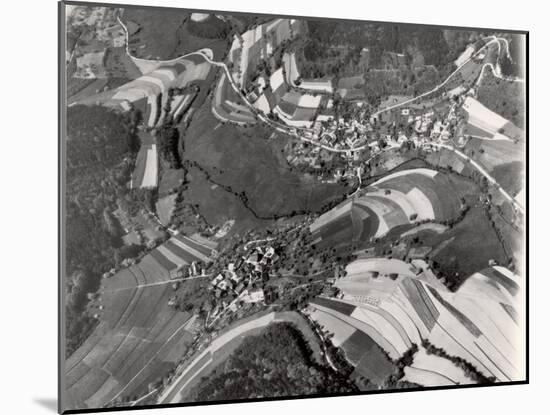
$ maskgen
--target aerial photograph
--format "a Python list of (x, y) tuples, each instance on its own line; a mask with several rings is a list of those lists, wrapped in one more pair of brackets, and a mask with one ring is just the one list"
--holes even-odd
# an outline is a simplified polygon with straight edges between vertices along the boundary
[(61, 165), (60, 400), (63, 411), (347, 395), (481, 385), (526, 383), (527, 205), (526, 32), (315, 18), (64, 2), (60, 3)]

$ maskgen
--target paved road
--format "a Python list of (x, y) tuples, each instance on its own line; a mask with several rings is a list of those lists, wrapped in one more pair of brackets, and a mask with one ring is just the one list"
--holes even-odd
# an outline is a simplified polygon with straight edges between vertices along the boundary
[[(212, 362), (212, 357), (208, 358), (204, 364), (199, 367), (198, 364), (207, 356), (217, 351), (229, 342), (240, 336), (246, 335), (246, 333), (254, 329), (267, 326), (275, 320), (275, 313), (270, 313), (237, 326), (223, 334), (217, 337), (200, 353), (190, 363), (158, 398), (158, 403), (178, 403), (181, 399), (181, 392), (194, 378), (200, 374), (205, 367)], [(184, 377), (191, 371), (194, 371), (193, 375), (188, 379), (184, 381)]]
[(212, 274), (207, 274), (205, 275), (201, 275), (189, 277), (180, 278), (176, 278), (168, 280), (153, 282), (154, 283), (141, 284), (133, 286), (116, 289), (110, 290), (103, 290), (99, 292), (103, 293), (110, 293), (128, 290), (156, 286), (164, 285), (169, 284), (176, 282), (197, 279), (204, 278), (208, 278), (212, 276)]
[(373, 117), (380, 114), (413, 102), (419, 99), (436, 92), (449, 82), (450, 79), (457, 73), (467, 64), (484, 50), (492, 44), (496, 42), (500, 44), (498, 40), (495, 37), (488, 42), (477, 51), (468, 59), (463, 63), (454, 71), (441, 83), (432, 89), (428, 91), (417, 96), (402, 102), (382, 109), (374, 113), (373, 112)]

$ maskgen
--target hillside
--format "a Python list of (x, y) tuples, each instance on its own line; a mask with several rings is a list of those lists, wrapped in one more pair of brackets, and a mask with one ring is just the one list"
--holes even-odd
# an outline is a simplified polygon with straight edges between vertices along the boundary
[(116, 197), (127, 192), (125, 185), (130, 176), (131, 165), (126, 158), (136, 152), (135, 113), (123, 114), (98, 106), (82, 106), (78, 105), (67, 108), (67, 141), (66, 244), (67, 315), (67, 337), (66, 350), (68, 356), (84, 340), (94, 324), (85, 312), (87, 293), (96, 291), (101, 274), (107, 271), (116, 264), (115, 256), (118, 248), (122, 245), (122, 229), (111, 213), (116, 207)]
[(311, 356), (311, 351), (298, 330), (288, 323), (271, 324), (261, 333), (255, 336), (246, 338), (239, 348), (232, 353), (227, 360), (218, 366), (207, 378), (203, 378), (199, 385), (192, 393), (196, 401), (217, 401), (221, 400), (255, 398), (267, 396), (291, 396), (341, 392), (351, 392), (356, 390), (352, 383), (328, 368), (315, 363)]

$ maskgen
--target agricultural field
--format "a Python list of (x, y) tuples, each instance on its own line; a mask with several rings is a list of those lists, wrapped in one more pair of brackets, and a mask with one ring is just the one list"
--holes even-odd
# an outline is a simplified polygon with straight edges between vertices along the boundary
[(215, 97), (212, 101), (212, 112), (217, 119), (222, 122), (230, 122), (242, 125), (254, 124), (256, 121), (254, 116), (248, 107), (243, 104), (240, 98), (231, 87), (229, 82), (225, 73), (222, 73), (216, 87)]
[(393, 173), (372, 183), (353, 199), (320, 216), (310, 227), (315, 242), (324, 245), (337, 245), (344, 242), (350, 243), (354, 241), (360, 242), (382, 237), (394, 228), (428, 220), (442, 222), (452, 220), (460, 215), (466, 202), (474, 197), (476, 189), (465, 179), (459, 176), (425, 168), (417, 168)]
[(214, 16), (210, 16), (201, 22), (191, 21), (189, 13), (174, 13), (162, 10), (141, 10), (137, 8), (124, 9), (121, 19), (128, 29), (129, 33), (129, 46), (130, 53), (139, 58), (169, 60), (200, 49), (207, 48), (211, 49), (217, 59), (223, 58), (229, 44), (226, 39), (226, 35), (229, 28), (227, 23)]
[[(159, 402), (164, 403), (186, 402), (196, 400), (196, 394), (200, 394), (200, 389), (207, 387), (204, 380), (215, 378), (219, 372), (247, 343), (275, 327), (285, 327), (289, 326), (299, 334), (308, 345), (311, 355), (307, 357), (316, 365), (321, 365), (320, 355), (321, 351), (317, 338), (302, 316), (293, 312), (272, 313), (259, 313), (235, 324), (218, 334), (208, 348), (192, 357), (189, 364), (183, 369), (171, 387), (167, 388), (159, 398)], [(222, 388), (218, 393), (224, 393)], [(282, 332), (281, 337), (287, 334)]]
[(142, 115), (148, 126), (154, 127), (160, 116), (161, 109), (166, 104), (168, 97), (168, 90), (172, 88), (184, 88), (193, 82), (204, 81), (208, 77), (211, 65), (198, 55), (191, 58), (180, 59), (167, 64), (160, 63), (152, 65), (146, 75), (142, 75), (131, 81), (113, 90), (93, 95), (79, 102), (85, 104), (99, 103), (116, 107), (126, 110), (130, 104), (138, 105), (144, 99), (147, 103), (147, 108)]
[[(181, 356), (194, 338), (194, 322), (198, 317), (180, 309), (198, 310), (195, 305), (201, 306), (201, 296), (206, 295), (207, 280), (200, 278), (180, 282), (176, 287), (172, 283), (176, 270), (195, 262), (210, 263), (216, 245), (202, 239), (179, 234), (150, 252), (133, 265), (103, 280), (97, 298), (91, 307), (100, 323), (87, 341), (67, 360), (66, 371), (69, 400), (75, 408), (97, 407), (113, 402), (118, 398), (126, 398), (145, 393), (150, 382), (155, 382), (175, 366), (177, 352)], [(189, 299), (191, 307), (174, 308), (167, 303), (175, 296)]]
[[(174, 292), (170, 284), (159, 285), (147, 287), (142, 285), (155, 281), (158, 274), (152, 274), (155, 268), (161, 265), (145, 258), (144, 263), (125, 270), (105, 281), (100, 291), (100, 323), (92, 335), (66, 362), (66, 372), (68, 399), (72, 407), (85, 408), (95, 408), (108, 404), (121, 397), (131, 397), (147, 392), (148, 385), (144, 380), (148, 379), (155, 380), (174, 367), (174, 361), (167, 358), (175, 345), (190, 345), (194, 335), (189, 330), (192, 317), (190, 313), (177, 311), (166, 304)], [(189, 289), (188, 285), (201, 284), (197, 280), (182, 285), (181, 290)]]
[(521, 189), (524, 188), (525, 176), (525, 145), (521, 142), (517, 142), (501, 140), (486, 140), (471, 138), (464, 147), (464, 153), (469, 156), (485, 168), (506, 191), (513, 195), (518, 194)]
[[(399, 261), (383, 259), (359, 260), (348, 265), (346, 275), (335, 283), (344, 296), (340, 299), (318, 297), (309, 304), (310, 314), (332, 337), (333, 344), (343, 350), (348, 360), (361, 372), (365, 351), (382, 349), (395, 362), (408, 351), (413, 343), (422, 348), (415, 353), (411, 364), (404, 368), (404, 380), (420, 385), (431, 386), (476, 383), (471, 371), (467, 374), (458, 363), (461, 358), (474, 366), (483, 376), (494, 377), (498, 381), (506, 381), (520, 375), (522, 368), (520, 353), (521, 343), (513, 333), (517, 333), (521, 321), (516, 311), (521, 302), (522, 279), (502, 266), (489, 267), (475, 273), (455, 292), (424, 282), (422, 277), (426, 270), (413, 270), (414, 266)], [(377, 358), (378, 367), (362, 375), (378, 383), (391, 372), (391, 360), (384, 371), (380, 370), (384, 359)], [(425, 348), (424, 339), (436, 348), (443, 348), (449, 356), (434, 355), (431, 347)]]
[(170, 223), (170, 221), (174, 208), (176, 202), (177, 194), (173, 194), (164, 197), (157, 202), (156, 206), (156, 210), (158, 214), (160, 220), (165, 226)]
[(66, 158), (65, 221), (65, 354), (60, 409), (65, 410), (123, 409), (129, 407), (345, 394), (522, 381), (526, 378), (524, 236), (527, 218), (526, 123), (522, 36), (502, 32), (366, 22), (152, 8), (64, 5), (65, 65), (66, 138), (60, 142)]
[(503, 80), (495, 77), (491, 71), (485, 75), (481, 84), (478, 90), (478, 98), (480, 102), (488, 108), (510, 121), (519, 128), (525, 128), (525, 104), (521, 98), (523, 95), (525, 85), (522, 83)]
[(256, 26), (238, 36), (234, 37), (231, 47), (228, 53), (230, 62), (233, 64), (233, 77), (240, 87), (246, 88), (250, 80), (254, 79), (256, 68), (261, 60), (265, 60), (273, 56), (276, 49), (283, 43), (297, 36), (303, 31), (302, 22), (294, 19), (274, 19)]
[[(280, 151), (280, 143), (273, 140), (267, 141), (268, 133), (260, 126), (249, 129), (243, 129), (237, 126), (227, 125), (222, 129), (212, 128), (218, 123), (206, 106), (197, 111), (195, 121), (185, 133), (185, 157), (189, 162), (198, 164), (210, 183), (210, 187), (217, 191), (219, 187), (236, 196), (257, 219), (263, 220), (318, 211), (329, 202), (336, 200), (347, 191), (344, 185), (337, 184), (326, 184), (317, 182), (314, 178), (305, 177), (291, 172)], [(189, 185), (189, 193), (194, 191), (193, 178)], [(248, 154), (246, 158), (238, 157), (243, 154)]]

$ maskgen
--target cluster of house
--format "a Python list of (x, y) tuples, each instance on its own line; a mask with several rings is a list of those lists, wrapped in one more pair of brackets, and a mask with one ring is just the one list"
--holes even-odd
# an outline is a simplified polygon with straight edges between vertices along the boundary
[[(256, 288), (256, 281), (266, 282), (269, 278), (269, 271), (272, 265), (278, 258), (274, 248), (271, 246), (263, 247), (257, 246), (249, 255), (240, 257), (237, 261), (230, 263), (226, 269), (218, 274), (211, 282), (211, 285), (215, 298), (229, 304), (237, 298), (246, 303), (253, 303), (262, 302), (266, 299), (262, 288)], [(234, 307), (238, 307), (234, 301)]]

